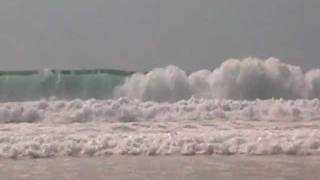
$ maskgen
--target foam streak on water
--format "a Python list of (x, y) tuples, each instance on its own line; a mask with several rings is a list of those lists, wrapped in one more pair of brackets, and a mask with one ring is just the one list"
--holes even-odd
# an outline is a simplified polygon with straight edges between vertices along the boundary
[(58, 100), (46, 101), (14, 102), (0, 104), (0, 118), (1, 122), (0, 135), (0, 158), (44, 158), (62, 156), (89, 156), (112, 155), (198, 155), (202, 154), (209, 155), (216, 154), (231, 155), (235, 154), (258, 155), (284, 154), (297, 155), (320, 155), (320, 100), (263, 100), (249, 101), (215, 100), (193, 98), (172, 103), (145, 102), (121, 98), (116, 100), (83, 100), (63, 101)]

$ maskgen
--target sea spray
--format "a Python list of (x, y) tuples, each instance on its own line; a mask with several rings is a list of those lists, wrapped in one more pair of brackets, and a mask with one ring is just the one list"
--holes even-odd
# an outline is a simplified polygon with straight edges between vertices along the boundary
[(300, 67), (283, 63), (276, 59), (272, 58), (265, 60), (265, 61), (253, 58), (248, 58), (243, 60), (237, 60), (233, 59), (225, 61), (221, 66), (212, 71), (206, 70), (201, 70), (188, 75), (176, 66), (168, 66), (164, 68), (157, 68), (145, 74), (136, 74), (126, 80), (125, 84), (117, 87), (115, 97), (127, 97), (135, 99), (158, 101), (159, 102), (170, 101), (170, 102), (189, 98), (193, 96), (201, 98), (251, 100), (259, 99), (282, 98), (286, 99), (313, 98), (320, 98), (320, 70), (311, 70), (304, 73)]
[(53, 97), (62, 100), (69, 100), (78, 98), (84, 100), (92, 98), (99, 99), (110, 99), (122, 97), (127, 97), (131, 99), (138, 99), (143, 101), (174, 102), (181, 100), (186, 100), (192, 97), (218, 99), (248, 100), (278, 98), (289, 99), (311, 99), (320, 97), (320, 69), (315, 69), (304, 72), (300, 67), (286, 64), (274, 58), (263, 60), (252, 58), (247, 58), (242, 60), (231, 59), (224, 62), (217, 68), (212, 70), (200, 70), (189, 74), (178, 67), (172, 65), (162, 68), (157, 68), (145, 73), (136, 73), (123, 71), (109, 70), (67, 70), (63, 71), (51, 70), (44, 70), (36, 72), (27, 71), (23, 72), (0, 72), (0, 101), (22, 101), (46, 99)]

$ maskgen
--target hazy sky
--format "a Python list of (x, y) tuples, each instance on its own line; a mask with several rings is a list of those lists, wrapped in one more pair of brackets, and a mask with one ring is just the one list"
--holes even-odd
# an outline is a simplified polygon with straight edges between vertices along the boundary
[(147, 70), (153, 67), (164, 66), (170, 64), (174, 64), (187, 70), (193, 70), (205, 68), (212, 69), (226, 59), (231, 58), (241, 58), (249, 56), (264, 58), (272, 56), (293, 64), (309, 67), (320, 67), (320, 0), (315, 0), (0, 0), (0, 70), (12, 69), (73, 68), (112, 68), (134, 70)]

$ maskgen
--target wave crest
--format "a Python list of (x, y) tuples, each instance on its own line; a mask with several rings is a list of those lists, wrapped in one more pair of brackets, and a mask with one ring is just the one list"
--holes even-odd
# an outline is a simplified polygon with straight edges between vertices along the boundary
[(115, 97), (128, 97), (133, 99), (148, 100), (162, 102), (167, 101), (171, 102), (189, 98), (193, 96), (201, 98), (233, 99), (240, 100), (244, 99), (248, 100), (276, 98), (294, 99), (305, 98), (320, 98), (320, 70), (311, 70), (304, 73), (300, 67), (283, 63), (277, 59), (271, 58), (264, 61), (256, 58), (248, 58), (243, 60), (239, 60), (233, 59), (225, 61), (220, 67), (212, 71), (206, 70), (201, 70), (187, 75), (187, 73), (175, 66), (170, 65), (164, 68), (157, 68), (145, 74), (135, 74), (126, 80), (124, 84), (117, 87), (114, 92)]

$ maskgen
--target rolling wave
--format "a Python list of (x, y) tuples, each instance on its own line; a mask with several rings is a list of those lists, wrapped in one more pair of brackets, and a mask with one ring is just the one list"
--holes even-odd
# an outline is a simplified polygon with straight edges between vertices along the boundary
[(233, 59), (225, 61), (221, 66), (212, 71), (206, 70), (202, 70), (188, 74), (176, 66), (168, 66), (164, 68), (157, 68), (145, 74), (135, 74), (126, 80), (125, 84), (117, 88), (116, 97), (128, 97), (134, 99), (140, 99), (146, 101), (154, 101), (163, 102), (168, 101), (172, 102), (190, 98), (192, 96), (201, 98), (222, 99), (248, 100), (278, 98), (291, 99), (305, 99), (320, 98), (320, 69), (316, 69), (305, 72), (302, 71), (301, 67), (291, 65), (283, 63), (277, 59), (271, 58), (264, 61), (259, 59), (251, 58), (240, 60)]
[(291, 99), (305, 99), (320, 98), (320, 69), (315, 69), (304, 72), (301, 67), (290, 65), (273, 58), (262, 60), (254, 58), (249, 58), (241, 60), (232, 59), (226, 61), (219, 67), (213, 70), (200, 70), (189, 74), (176, 66), (170, 65), (164, 68), (157, 68), (145, 73), (140, 73), (112, 70), (71, 70), (59, 71), (53, 70), (10, 72), (0, 72), (0, 101), (23, 101), (45, 99), (52, 98), (68, 100), (78, 98), (83, 100), (92, 98), (99, 99), (110, 99), (124, 97), (146, 101), (169, 102), (174, 102), (188, 99), (192, 97), (212, 99), (221, 99), (248, 100), (278, 98)]
[(132, 74), (131, 72), (112, 70), (65, 70), (61, 71), (53, 70), (44, 70), (40, 71), (28, 71), (6, 72), (0, 72), (0, 101), (18, 101), (37, 100), (45, 98), (54, 97), (60, 99), (72, 99), (76, 98), (87, 99), (91, 98), (104, 99), (108, 99), (113, 97), (113, 91), (115, 87), (121, 84), (125, 81), (126, 77)]

